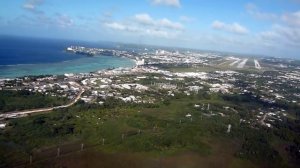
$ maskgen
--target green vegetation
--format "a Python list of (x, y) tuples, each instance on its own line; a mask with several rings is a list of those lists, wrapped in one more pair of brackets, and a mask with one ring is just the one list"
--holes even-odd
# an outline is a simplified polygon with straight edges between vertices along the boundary
[(61, 98), (50, 96), (45, 95), (40, 93), (35, 93), (24, 90), (19, 91), (1, 90), (0, 93), (0, 113), (3, 112), (15, 111), (20, 110), (30, 109), (48, 107), (56, 106), (64, 104), (67, 102), (67, 98)]
[[(110, 99), (102, 106), (94, 105), (87, 105), (80, 102), (76, 105), (67, 109), (60, 109), (51, 113), (35, 115), (27, 118), (16, 119), (9, 121), (8, 127), (0, 132), (0, 147), (1, 165), (5, 165), (11, 163), (15, 158), (21, 159), (45, 146), (51, 147), (52, 146), (63, 145), (67, 142), (83, 142), (88, 145), (93, 145), (98, 150), (106, 152), (147, 153), (151, 156), (171, 156), (190, 151), (202, 157), (208, 157), (218, 155), (215, 150), (216, 146), (225, 146), (235, 142), (234, 150), (225, 154), (231, 156), (236, 159), (247, 160), (257, 165), (270, 167), (275, 167), (292, 166), (287, 164), (299, 161), (299, 155), (297, 151), (300, 142), (298, 133), (299, 127), (298, 121), (287, 120), (289, 127), (285, 127), (286, 123), (276, 124), (274, 129), (270, 130), (265, 128), (255, 129), (247, 125), (240, 122), (240, 118), (251, 118), (251, 106), (259, 105), (260, 102), (250, 96), (209, 94), (203, 92), (187, 97), (182, 95), (173, 97), (165, 101), (150, 107), (142, 105), (127, 103), (122, 103), (121, 101)], [(218, 115), (209, 116), (209, 111), (194, 108), (194, 104), (207, 104), (209, 102), (214, 115), (220, 112), (226, 114), (225, 118)], [(282, 152), (272, 144), (278, 141), (288, 145), (286, 152)], [(228, 106), (240, 112), (238, 113), (224, 110), (223, 106)], [(232, 125), (232, 133), (226, 133), (228, 123)], [(193, 116), (190, 118), (184, 116), (189, 112)], [(235, 164), (244, 162), (233, 160)], [(237, 106), (236, 103), (242, 103), (242, 106)]]
[(159, 65), (158, 67), (163, 69), (168, 70), (172, 72), (210, 72), (218, 70), (223, 70), (222, 67), (216, 67), (205, 65), (193, 65), (193, 66), (185, 64), (181, 64), (183, 65), (175, 65), (177, 66), (171, 65)]

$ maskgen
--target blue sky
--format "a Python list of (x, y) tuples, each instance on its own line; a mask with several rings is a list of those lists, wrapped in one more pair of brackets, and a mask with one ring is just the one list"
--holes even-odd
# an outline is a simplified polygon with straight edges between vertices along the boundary
[(300, 0), (237, 0), (233, 1), (217, 0), (117, 0), (100, 1), (96, 0), (0, 0), (0, 34), (5, 35), (16, 35), (80, 40), (91, 41), (110, 41), (169, 46), (214, 50), (285, 57), (300, 57)]

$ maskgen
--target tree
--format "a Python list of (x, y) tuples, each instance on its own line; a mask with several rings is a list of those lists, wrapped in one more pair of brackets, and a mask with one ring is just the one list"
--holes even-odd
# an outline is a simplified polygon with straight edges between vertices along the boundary
[(4, 109), (6, 104), (4, 100), (0, 99), (0, 110), (3, 110)]

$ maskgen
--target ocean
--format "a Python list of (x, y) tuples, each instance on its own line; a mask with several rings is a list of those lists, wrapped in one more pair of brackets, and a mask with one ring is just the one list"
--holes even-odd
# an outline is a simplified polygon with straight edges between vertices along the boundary
[(45, 39), (21, 37), (0, 36), (0, 78), (12, 78), (31, 75), (57, 75), (67, 73), (74, 73), (89, 72), (111, 68), (124, 67), (132, 67), (136, 64), (131, 59), (112, 56), (104, 56), (104, 55), (92, 57), (65, 52), (65, 48), (71, 45), (78, 45), (87, 47), (110, 48), (114, 48), (114, 43), (96, 43), (82, 42), (67, 40), (61, 40)]

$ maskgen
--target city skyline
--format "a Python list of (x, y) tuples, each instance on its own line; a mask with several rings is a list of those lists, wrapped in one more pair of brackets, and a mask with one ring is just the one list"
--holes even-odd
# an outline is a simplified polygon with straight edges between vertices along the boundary
[(264, 55), (299, 58), (298, 54), (300, 50), (300, 1), (296, 0), (287, 0), (289, 1), (277, 0), (273, 1), (269, 0), (260, 1), (256, 0), (248, 1), (244, 0), (240, 0), (229, 3), (216, 1), (158, 0), (144, 0), (132, 3), (128, 3), (128, 1), (109, 1), (101, 2), (93, 0), (86, 2), (75, 0), (66, 0), (62, 1), (56, 0), (51, 1), (43, 0), (23, 0), (11, 1), (5, 0), (0, 2), (2, 9), (0, 12), (0, 29), (1, 35), (18, 35), (35, 37), (58, 38), (91, 41), (107, 41), (168, 46), (181, 47), (209, 50), (225, 51), (260, 55)]

